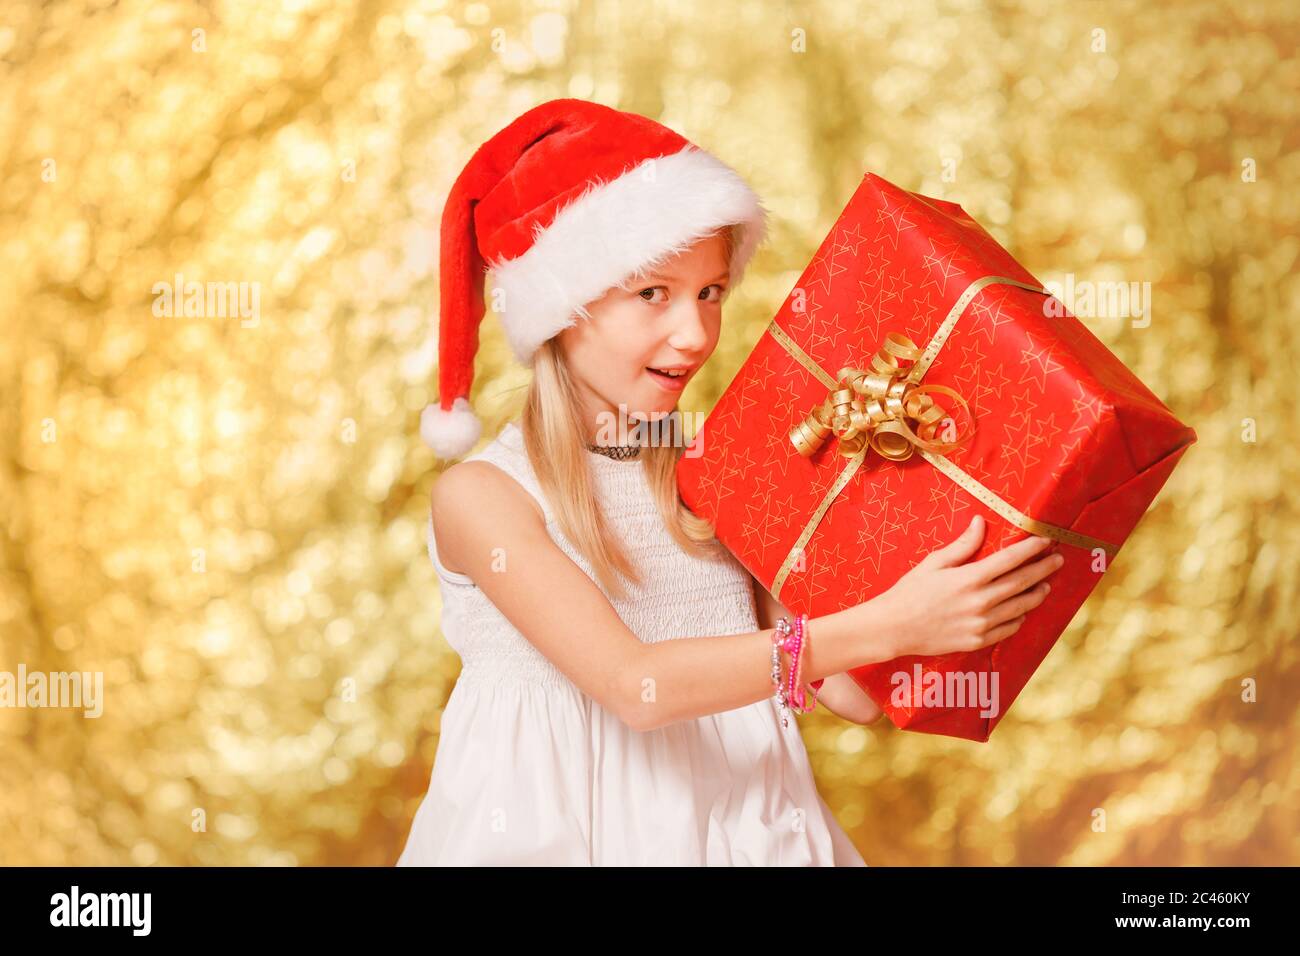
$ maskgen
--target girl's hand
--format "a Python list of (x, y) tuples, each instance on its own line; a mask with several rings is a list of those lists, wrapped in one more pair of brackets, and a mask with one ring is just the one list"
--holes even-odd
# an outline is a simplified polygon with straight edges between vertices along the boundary
[(1053, 542), (1048, 538), (1032, 537), (1014, 543), (972, 564), (963, 563), (980, 548), (985, 532), (984, 520), (977, 515), (962, 535), (949, 544), (933, 551), (879, 597), (895, 656), (930, 655), (976, 650), (1004, 639), (1019, 630), (1027, 613), (1043, 601), (1051, 587), (1043, 580), (1065, 562), (1063, 556), (1053, 553), (1026, 564)]

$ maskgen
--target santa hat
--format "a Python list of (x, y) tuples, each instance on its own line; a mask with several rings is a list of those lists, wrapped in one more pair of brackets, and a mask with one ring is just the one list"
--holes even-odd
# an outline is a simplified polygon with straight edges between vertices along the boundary
[(473, 448), (481, 433), (481, 423), (468, 402), (484, 309), (484, 274), (491, 274), (507, 339), (516, 358), (527, 366), (542, 343), (588, 314), (583, 307), (652, 263), (661, 262), (725, 225), (735, 225), (739, 234), (729, 266), (732, 285), (737, 284), (766, 231), (766, 213), (754, 192), (733, 169), (666, 127), (646, 117), (578, 99), (556, 99), (524, 113), (478, 148), (451, 188), (441, 222), (440, 275), (439, 399), (421, 413), (421, 436), (441, 458), (456, 458)]

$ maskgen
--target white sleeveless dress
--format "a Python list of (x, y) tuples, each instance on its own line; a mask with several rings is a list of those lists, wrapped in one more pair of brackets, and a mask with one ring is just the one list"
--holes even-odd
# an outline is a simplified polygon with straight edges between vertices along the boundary
[[(793, 711), (785, 728), (774, 699), (638, 733), (581, 692), (505, 618), (468, 576), (448, 571), (439, 560), (430, 521), (428, 551), (441, 582), (443, 635), (462, 660), (462, 670), (446, 703), (429, 788), (415, 816), (398, 865), (721, 866), (867, 866), (820, 796)], [(644, 642), (756, 631), (758, 626), (749, 574), (733, 557), (721, 562), (691, 557), (667, 534), (641, 464), (588, 454), (599, 501), (645, 575), (644, 585), (612, 604), (626, 625)], [(488, 446), (465, 460), (484, 460), (505, 471), (539, 502), (553, 541), (596, 582), (592, 567), (565, 538), (530, 466), (519, 425), (511, 421)]]

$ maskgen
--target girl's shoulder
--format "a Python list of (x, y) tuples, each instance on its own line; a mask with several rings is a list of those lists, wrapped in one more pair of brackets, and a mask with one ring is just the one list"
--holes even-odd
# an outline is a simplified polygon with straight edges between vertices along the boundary
[(499, 542), (503, 548), (514, 533), (531, 533), (529, 517), (535, 515), (538, 529), (546, 526), (546, 516), (532, 495), (507, 473), (489, 461), (480, 459), (467, 459), (449, 467), (434, 483), (430, 499), (429, 538), (437, 552), (434, 562), (451, 575), (472, 584), (472, 577), (463, 569), (465, 556), (481, 548), (484, 541)]

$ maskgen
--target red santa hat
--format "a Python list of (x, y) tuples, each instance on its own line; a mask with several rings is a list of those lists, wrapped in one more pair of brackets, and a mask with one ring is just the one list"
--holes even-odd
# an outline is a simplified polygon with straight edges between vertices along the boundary
[(440, 259), (439, 399), (421, 413), (421, 437), (442, 458), (457, 458), (471, 449), (481, 436), (481, 423), (469, 403), (480, 324), (485, 312), (484, 275), (491, 274), (507, 339), (516, 358), (527, 366), (542, 343), (588, 314), (583, 307), (637, 272), (668, 259), (723, 226), (734, 225), (740, 231), (729, 266), (732, 285), (740, 281), (747, 264), (766, 234), (766, 213), (754, 192), (733, 169), (666, 127), (646, 117), (578, 99), (556, 99), (525, 112), (480, 147), (453, 184), (442, 216)]

